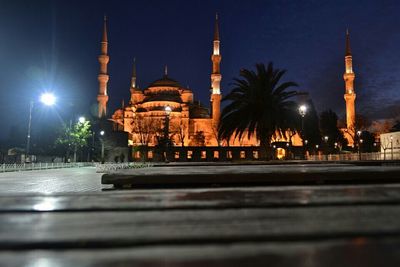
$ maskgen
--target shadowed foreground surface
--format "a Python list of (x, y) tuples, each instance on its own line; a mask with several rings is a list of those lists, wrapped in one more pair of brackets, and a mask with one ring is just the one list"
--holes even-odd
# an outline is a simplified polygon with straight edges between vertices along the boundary
[(398, 266), (400, 262), (398, 250), (400, 243), (400, 184), (287, 186), (231, 187), (212, 188), (111, 190), (109, 186), (103, 186), (107, 189), (101, 192), (100, 175), (95, 173), (93, 168), (28, 172), (13, 174), (0, 174), (0, 266), (193, 266)]

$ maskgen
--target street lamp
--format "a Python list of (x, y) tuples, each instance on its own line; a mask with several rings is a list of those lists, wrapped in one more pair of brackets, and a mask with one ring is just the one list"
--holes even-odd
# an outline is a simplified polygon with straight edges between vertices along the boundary
[[(27, 139), (26, 146), (26, 155), (28, 156), (30, 152), (30, 143), (31, 135), (32, 117), (32, 113), (34, 105), (35, 102), (32, 99), (30, 102), (29, 114), (28, 127)], [(55, 104), (56, 100), (56, 97), (51, 93), (45, 93), (40, 96), (40, 102), (45, 105), (47, 106), (51, 106)]]
[(329, 137), (328, 136), (324, 136), (325, 146), (325, 152), (326, 160), (328, 160), (328, 143)]
[(304, 158), (305, 158), (304, 137), (305, 139), (304, 132), (304, 118), (306, 114), (307, 110), (307, 106), (305, 105), (300, 105), (298, 109), (299, 113), (301, 117), (301, 135), (303, 146), (303, 154)]
[(86, 118), (82, 116), (80, 117), (79, 117), (78, 121), (80, 121), (78, 122), (82, 124), (86, 122)]
[(105, 135), (105, 131), (103, 130), (102, 130), (98, 133), (100, 133), (101, 151), (101, 163), (104, 164), (104, 143), (103, 136)]
[(48, 106), (51, 106), (55, 104), (56, 102), (56, 97), (51, 93), (45, 93), (41, 95), (40, 100), (42, 103)]
[(164, 135), (164, 156), (165, 162), (168, 162), (167, 155), (168, 148), (169, 142), (169, 129), (170, 115), (172, 110), (170, 106), (166, 106), (165, 109), (165, 114), (166, 114), (165, 118)]
[(361, 160), (361, 156), (360, 143), (360, 137), (362, 132), (360, 130), (358, 131), (357, 132), (358, 139), (357, 140), (358, 146), (358, 160)]
[(391, 142), (390, 140), (391, 144), (391, 160), (393, 160), (393, 137), (391, 134), (390, 138)]

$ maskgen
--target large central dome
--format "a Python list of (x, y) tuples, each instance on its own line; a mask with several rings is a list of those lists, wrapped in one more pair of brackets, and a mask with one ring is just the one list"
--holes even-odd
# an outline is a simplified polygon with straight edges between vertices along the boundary
[(164, 75), (163, 78), (159, 79), (155, 81), (149, 85), (149, 89), (151, 87), (174, 87), (181, 88), (182, 86), (177, 81), (170, 78), (166, 75)]

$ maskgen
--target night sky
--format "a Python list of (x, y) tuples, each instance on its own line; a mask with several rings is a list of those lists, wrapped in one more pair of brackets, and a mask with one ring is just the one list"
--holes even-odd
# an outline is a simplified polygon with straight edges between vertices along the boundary
[(110, 82), (108, 88), (110, 99), (108, 107), (111, 112), (125, 99), (126, 104), (129, 99), (129, 88), (133, 57), (137, 62), (138, 83), (141, 89), (162, 76), (165, 64), (168, 64), (169, 76), (194, 90), (195, 98), (208, 106), (209, 96), (214, 13), (218, 12), (220, 18), (222, 90), (223, 95), (229, 92), (232, 78), (238, 76), (240, 68), (253, 68), (255, 63), (273, 61), (276, 67), (287, 69), (286, 79), (298, 82), (300, 90), (309, 92), (319, 112), (331, 108), (343, 117), (344, 109), (344, 51), (346, 27), (350, 29), (354, 69), (356, 74), (355, 89), (357, 94), (356, 107), (358, 112), (373, 118), (393, 117), (400, 114), (400, 52), (400, 1), (379, 0), (341, 1), (302, 0), (260, 1), (203, 1), (60, 1), (1, 1), (0, 2), (0, 116), (1, 122), (0, 139), (8, 136), (11, 125), (18, 125), (26, 132), (30, 99), (36, 99), (41, 92), (52, 91), (59, 97), (56, 109), (44, 108), (38, 104), (34, 111), (34, 128), (45, 128), (48, 123), (57, 124), (60, 120), (67, 121), (82, 114), (88, 114), (96, 101), (98, 87), (97, 76), (99, 68), (97, 57), (100, 52), (100, 43), (104, 13), (109, 19), (108, 29), (110, 62), (109, 67)]

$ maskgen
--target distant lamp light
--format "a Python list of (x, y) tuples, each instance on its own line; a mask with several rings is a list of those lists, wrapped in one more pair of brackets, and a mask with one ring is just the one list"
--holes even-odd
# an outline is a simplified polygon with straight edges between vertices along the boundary
[(308, 144), (308, 140), (306, 140), (304, 141), (306, 145)]
[(85, 117), (81, 116), (81, 118), (80, 116), (78, 120), (79, 122), (80, 123), (84, 123), (86, 121)]
[(377, 145), (377, 143), (375, 141), (373, 145), (375, 148)]
[(289, 143), (286, 143), (286, 146), (289, 147)]
[(299, 112), (302, 117), (304, 117), (306, 114), (307, 110), (307, 106), (305, 105), (301, 105), (299, 108)]
[(46, 105), (49, 106), (50, 106), (54, 105), (56, 101), (56, 97), (51, 93), (45, 93), (40, 96), (40, 102), (41, 102)]
[(357, 135), (360, 137), (362, 132), (361, 131), (357, 131)]
[(100, 133), (101, 136), (104, 136), (105, 132), (104, 130), (101, 130)]
[(165, 109), (166, 115), (169, 116), (172, 110), (170, 106), (166, 106)]
[(360, 143), (363, 143), (363, 139), (360, 139)]
[(329, 138), (328, 136), (324, 136), (324, 141), (327, 142)]
[(319, 147), (318, 143), (316, 146), (315, 144), (316, 149), (320, 148)]
[(273, 145), (274, 150), (276, 147), (276, 145)]

